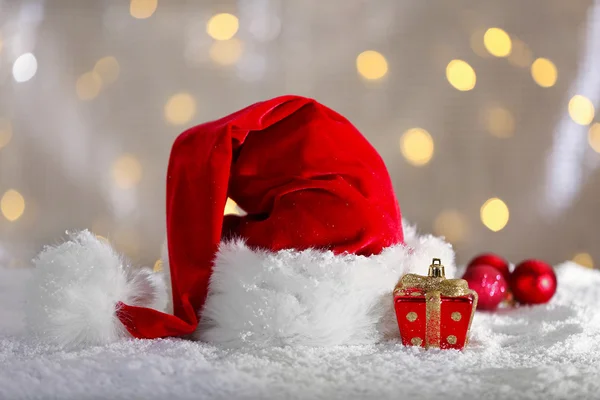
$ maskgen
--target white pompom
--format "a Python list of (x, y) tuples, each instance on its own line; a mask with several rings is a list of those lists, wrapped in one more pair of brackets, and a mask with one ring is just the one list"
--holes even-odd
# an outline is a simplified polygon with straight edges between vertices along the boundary
[(63, 347), (76, 347), (82, 345), (95, 345), (108, 343), (129, 335), (116, 314), (116, 306), (119, 301), (132, 305), (150, 307), (161, 311), (165, 309), (168, 298), (162, 274), (155, 274), (148, 269), (134, 269), (128, 265), (124, 261), (107, 242), (102, 241), (87, 230), (70, 235), (70, 240), (57, 246), (47, 246), (34, 261), (35, 267), (28, 296), (27, 313), (27, 321), (30, 329), (42, 339)]

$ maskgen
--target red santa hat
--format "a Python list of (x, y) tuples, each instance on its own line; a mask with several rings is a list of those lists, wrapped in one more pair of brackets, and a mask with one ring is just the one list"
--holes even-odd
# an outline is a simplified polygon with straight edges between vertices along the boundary
[[(403, 273), (425, 271), (432, 257), (443, 258), (450, 275), (455, 261), (451, 246), (434, 236), (417, 236), (413, 229), (404, 226), (388, 172), (379, 154), (346, 118), (311, 99), (295, 96), (284, 96), (252, 105), (221, 119), (196, 126), (182, 133), (173, 144), (167, 175), (167, 232), (168, 254), (165, 261), (165, 276), (127, 265), (110, 246), (86, 231), (73, 234), (65, 244), (45, 248), (35, 261), (36, 267), (29, 303), (28, 320), (39, 336), (61, 345), (96, 344), (113, 341), (121, 337), (156, 338), (176, 336), (189, 337), (229, 346), (238, 346), (250, 343), (261, 345), (329, 345), (373, 343), (397, 332), (392, 306), (392, 290)], [(228, 198), (232, 199), (245, 211), (245, 215), (222, 215)]]

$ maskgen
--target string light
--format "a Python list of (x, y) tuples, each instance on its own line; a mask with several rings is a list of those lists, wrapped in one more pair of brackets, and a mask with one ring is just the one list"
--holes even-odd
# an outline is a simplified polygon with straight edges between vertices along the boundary
[(131, 16), (137, 19), (145, 19), (151, 17), (157, 9), (158, 0), (131, 0), (130, 5), (130, 12)]
[(512, 48), (511, 52), (508, 56), (508, 62), (512, 65), (522, 68), (527, 68), (532, 64), (533, 58), (532, 52), (529, 48), (526, 43), (516, 38), (513, 38), (512, 43)]
[(76, 92), (79, 99), (86, 101), (94, 99), (100, 92), (102, 85), (102, 79), (96, 72), (92, 71), (83, 74), (77, 79), (76, 86)]
[(487, 130), (494, 136), (500, 138), (507, 138), (512, 136), (514, 132), (515, 124), (514, 118), (511, 112), (503, 107), (495, 106), (486, 110), (485, 121)]
[(585, 253), (579, 253), (575, 254), (572, 260), (574, 262), (582, 266), (589, 268), (594, 268), (594, 263), (593, 259), (590, 254), (583, 252)]
[(142, 175), (142, 167), (140, 162), (134, 155), (126, 154), (121, 156), (113, 163), (112, 170), (113, 179), (114, 179), (117, 186), (124, 189), (132, 188), (140, 182)]
[(9, 221), (13, 222), (19, 219), (23, 214), (25, 210), (25, 201), (23, 196), (17, 191), (13, 189), (9, 189), (11, 190), (6, 191), (0, 200), (0, 210), (5, 218)]
[[(600, 123), (594, 123), (590, 128), (588, 132), (588, 142), (592, 149), (598, 153), (600, 153)], [(0, 146), (1, 148), (1, 143)]]
[(209, 55), (212, 60), (218, 64), (226, 66), (234, 64), (238, 62), (241, 57), (243, 50), (242, 42), (236, 38), (231, 39), (222, 41), (215, 41), (211, 46), (209, 51)]
[(38, 66), (36, 57), (31, 53), (25, 53), (18, 57), (15, 61), (13, 65), (12, 71), (13, 77), (16, 82), (20, 83), (28, 81), (34, 77), (37, 71)]
[(206, 30), (209, 36), (216, 40), (228, 40), (234, 37), (237, 32), (239, 28), (239, 22), (238, 18), (234, 15), (227, 13), (221, 13), (215, 15), (211, 17), (207, 23)]
[(443, 210), (436, 218), (434, 222), (434, 231), (436, 235), (445, 237), (450, 243), (458, 243), (464, 241), (466, 237), (468, 229), (466, 219), (461, 213), (456, 210), (450, 210)]
[(120, 71), (120, 67), (118, 62), (116, 58), (112, 56), (108, 56), (102, 58), (96, 62), (93, 70), (101, 79), (103, 83), (107, 84), (114, 83), (118, 78)]
[(10, 142), (12, 138), (12, 129), (11, 124), (9, 120), (4, 118), (0, 118), (0, 149), (1, 149), (7, 146)]
[(494, 56), (499, 57), (507, 57), (511, 52), (512, 46), (512, 42), (510, 36), (503, 30), (499, 28), (489, 28), (485, 33), (483, 38), (484, 40), (484, 45), (488, 52)]
[(556, 83), (557, 77), (557, 69), (553, 62), (548, 59), (544, 58), (537, 58), (531, 66), (531, 74), (535, 82), (540, 86), (545, 88), (552, 87)]
[(595, 111), (594, 107), (592, 103), (587, 97), (580, 95), (575, 95), (570, 99), (568, 106), (568, 111), (570, 116), (573, 121), (580, 125), (589, 125), (592, 121), (594, 117)]
[(473, 89), (476, 84), (476, 75), (474, 70), (466, 61), (456, 59), (451, 61), (450, 61), (446, 68), (446, 76), (449, 83), (455, 88), (460, 91), (468, 91)]
[(194, 116), (196, 112), (196, 102), (193, 96), (188, 93), (182, 92), (173, 95), (168, 100), (164, 108), (164, 114), (166, 121), (174, 125), (181, 125), (190, 121)]
[(400, 139), (400, 146), (401, 152), (405, 159), (411, 164), (415, 166), (422, 166), (427, 164), (432, 159), (434, 151), (434, 142), (430, 134), (425, 130), (421, 128), (412, 128), (403, 133)]
[(382, 78), (388, 73), (388, 63), (384, 56), (379, 52), (372, 50), (368, 50), (358, 54), (356, 61), (356, 67), (359, 74), (364, 78), (368, 80), (377, 80)]
[(483, 224), (489, 229), (494, 232), (497, 232), (503, 229), (507, 224), (509, 220), (509, 210), (506, 204), (500, 198), (489, 198), (482, 206), (480, 210), (480, 217)]

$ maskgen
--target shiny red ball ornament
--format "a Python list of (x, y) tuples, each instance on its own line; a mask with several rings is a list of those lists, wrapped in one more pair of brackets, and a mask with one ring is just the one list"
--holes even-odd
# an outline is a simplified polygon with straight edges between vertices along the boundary
[(556, 291), (557, 285), (557, 278), (551, 265), (539, 260), (531, 259), (522, 262), (516, 266), (511, 276), (510, 285), (512, 291), (515, 299), (522, 304), (540, 304), (547, 303), (553, 296)]
[(476, 291), (478, 295), (477, 309), (491, 311), (495, 310), (504, 299), (508, 291), (508, 284), (499, 270), (492, 266), (481, 264), (468, 268), (462, 278), (468, 282), (469, 288)]
[(507, 283), (510, 281), (510, 274), (509, 263), (503, 258), (496, 254), (492, 253), (486, 253), (478, 256), (471, 260), (467, 266), (467, 270), (468, 269), (475, 266), (482, 265), (486, 265), (491, 266), (495, 268), (500, 272)]

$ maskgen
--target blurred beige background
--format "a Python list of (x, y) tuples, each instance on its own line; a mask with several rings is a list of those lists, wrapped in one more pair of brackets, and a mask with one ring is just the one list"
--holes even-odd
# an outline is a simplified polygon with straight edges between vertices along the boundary
[(68, 230), (88, 228), (112, 241), (136, 263), (154, 264), (164, 237), (164, 178), (171, 142), (184, 128), (221, 116), (259, 100), (290, 93), (312, 97), (347, 116), (380, 151), (389, 168), (405, 218), (417, 223), (421, 230), (444, 234), (456, 247), (460, 263), (483, 251), (495, 251), (514, 262), (537, 256), (553, 263), (574, 258), (587, 265), (599, 264), (600, 125), (596, 125), (595, 109), (600, 105), (600, 5), (592, 0), (423, 1), (419, 0), (105, 0), (0, 0), (0, 264), (23, 267), (43, 244), (57, 242)]

